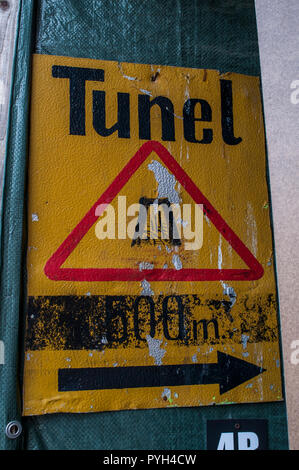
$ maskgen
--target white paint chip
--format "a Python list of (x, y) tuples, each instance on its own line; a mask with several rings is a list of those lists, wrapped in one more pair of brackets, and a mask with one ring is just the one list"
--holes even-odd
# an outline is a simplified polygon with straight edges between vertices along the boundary
[(147, 270), (151, 270), (154, 269), (154, 264), (152, 263), (146, 262), (142, 262), (140, 263), (139, 264), (139, 271)]
[(168, 388), (164, 388), (164, 389), (162, 393), (162, 398), (166, 397), (168, 399), (172, 398), (171, 397), (171, 390)]
[(231, 309), (234, 305), (236, 301), (237, 297), (237, 295), (233, 287), (232, 287), (221, 281), (221, 283), (223, 287), (223, 295), (225, 295), (229, 296), (230, 299), (232, 304), (231, 307)]
[(148, 344), (149, 350), (149, 356), (153, 357), (155, 361), (155, 365), (162, 365), (162, 360), (166, 352), (166, 350), (161, 348), (161, 346), (163, 342), (163, 340), (155, 339), (153, 338), (149, 335), (147, 335), (146, 338)]
[(141, 295), (154, 295), (154, 291), (152, 290), (149, 282), (144, 279), (141, 283), (142, 289)]
[(158, 184), (158, 198), (168, 198), (168, 201), (172, 204), (180, 204), (180, 198), (178, 192), (175, 188), (177, 182), (174, 175), (168, 172), (168, 170), (158, 161), (154, 160), (148, 165), (148, 169), (153, 172), (156, 180)]
[(249, 335), (242, 334), (241, 337), (241, 342), (244, 350), (247, 349), (247, 343), (250, 337), (249, 336)]
[(182, 269), (182, 263), (180, 258), (179, 255), (175, 254), (172, 257), (172, 262), (176, 270), (178, 270)]
[(150, 96), (152, 96), (152, 93), (149, 91), (144, 89), (140, 89), (141, 92)]

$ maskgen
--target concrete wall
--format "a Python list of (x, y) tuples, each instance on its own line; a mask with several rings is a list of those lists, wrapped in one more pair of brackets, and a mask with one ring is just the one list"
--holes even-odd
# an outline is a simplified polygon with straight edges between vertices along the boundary
[(299, 449), (299, 410), (298, 406), (299, 396), (299, 315), (297, 301), (299, 290), (298, 272), (299, 258), (299, 214), (298, 210), (299, 190), (299, 4), (298, 0), (255, 0), (256, 7), (262, 78), (265, 118), (270, 174), (270, 180), (274, 226), (282, 334), (290, 446), (293, 449)]
[(15, 31), (17, 16), (19, 0), (11, 0), (9, 1), (0, 1), (0, 202), (1, 204), (3, 171), (6, 136), (7, 119), (11, 81), (11, 74), (13, 59), (13, 55), (15, 39)]

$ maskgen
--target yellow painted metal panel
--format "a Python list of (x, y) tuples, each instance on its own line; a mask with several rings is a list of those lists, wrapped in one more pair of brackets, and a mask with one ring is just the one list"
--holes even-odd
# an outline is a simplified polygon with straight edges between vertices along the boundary
[[(215, 71), (35, 55), (33, 62), (29, 179), (28, 240), (28, 310), (25, 366), (24, 415), (60, 412), (82, 412), (126, 409), (274, 401), (282, 399), (276, 293), (266, 171), (264, 127), (258, 78), (233, 73), (222, 75)], [(121, 238), (123, 214), (135, 233), (137, 216), (121, 210), (123, 200), (127, 208), (144, 200), (149, 204), (164, 202), (194, 208), (198, 203), (203, 211), (203, 244), (199, 249), (186, 249), (186, 219), (175, 220), (181, 231), (178, 244), (169, 239), (141, 240), (136, 244), (127, 236)], [(98, 239), (96, 229), (105, 212), (96, 212), (98, 204), (111, 204), (115, 215), (115, 238)], [(121, 125), (109, 131), (118, 121)]]

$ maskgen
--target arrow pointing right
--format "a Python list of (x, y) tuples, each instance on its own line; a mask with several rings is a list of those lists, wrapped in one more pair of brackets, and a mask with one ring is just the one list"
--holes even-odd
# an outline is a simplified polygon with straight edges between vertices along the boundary
[(215, 370), (215, 376), (218, 372), (218, 381), (220, 389), (220, 394), (226, 393), (228, 391), (236, 387), (262, 373), (267, 370), (253, 364), (243, 360), (218, 351), (217, 354), (218, 361), (217, 366), (218, 370)]
[(223, 394), (262, 373), (266, 370), (243, 360), (218, 351), (217, 354), (218, 363), (170, 365), (158, 366), (140, 366), (92, 368), (59, 369), (58, 374), (58, 391), (62, 392), (67, 391), (97, 390), (154, 387), (160, 387), (188, 385), (196, 385), (219, 384), (220, 394)]

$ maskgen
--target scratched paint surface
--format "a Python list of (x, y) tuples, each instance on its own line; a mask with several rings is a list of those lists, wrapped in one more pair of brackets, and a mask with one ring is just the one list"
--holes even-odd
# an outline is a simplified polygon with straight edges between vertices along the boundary
[[(272, 401), (282, 400), (276, 294), (266, 172), (264, 131), (258, 78), (235, 74), (220, 75), (217, 71), (111, 62), (38, 55), (33, 60), (29, 178), (27, 274), (28, 299), (24, 386), (24, 415), (60, 412), (87, 412), (108, 410)], [(45, 267), (51, 258), (145, 142), (140, 136), (138, 110), (138, 95), (149, 96), (151, 100), (158, 96), (167, 97), (173, 105), (174, 140), (161, 140), (161, 111), (156, 104), (150, 111), (151, 139), (161, 143), (263, 268), (253, 280), (199, 280), (188, 278), (187, 270), (208, 269), (221, 274), (224, 270), (243, 270), (249, 267), (205, 212), (203, 224), (203, 246), (198, 250), (185, 250), (183, 237), (179, 246), (161, 240), (133, 244), (131, 239), (99, 240), (95, 235), (94, 223), (62, 264), (62, 269), (117, 269), (134, 270), (136, 280), (54, 280)], [(119, 191), (119, 196), (127, 196), (127, 207), (143, 198), (150, 200), (165, 198), (172, 204), (193, 204), (192, 195), (153, 150)], [(104, 70), (104, 81), (85, 81), (85, 135), (70, 134), (70, 80), (52, 76), (53, 65)], [(93, 126), (93, 90), (106, 91), (106, 127), (112, 127), (117, 119), (117, 93), (130, 95), (130, 137), (120, 138), (117, 131), (106, 137), (100, 136)], [(197, 140), (203, 139), (204, 129), (213, 130), (211, 143), (189, 142), (184, 131), (183, 106), (191, 98), (205, 100), (211, 109), (211, 120), (194, 122)], [(221, 117), (221, 80), (229, 81), (232, 87), (234, 136), (242, 140), (233, 145), (225, 142)], [(172, 369), (163, 367), (177, 365), (186, 381), (173, 384)], [(103, 378), (96, 378), (92, 389), (86, 371), (91, 369)], [(186, 280), (169, 280), (170, 272), (186, 273)], [(107, 371), (114, 382), (105, 388), (105, 375)], [(166, 272), (156, 280), (151, 276), (155, 270)], [(247, 364), (253, 364), (258, 370), (244, 373)], [(147, 382), (151, 376), (159, 381), (150, 387)], [(111, 202), (117, 215), (118, 203), (115, 197)], [(196, 108), (196, 118), (201, 118), (200, 108)], [(223, 378), (219, 369), (223, 357)], [(72, 384), (72, 374), (79, 374)]]

